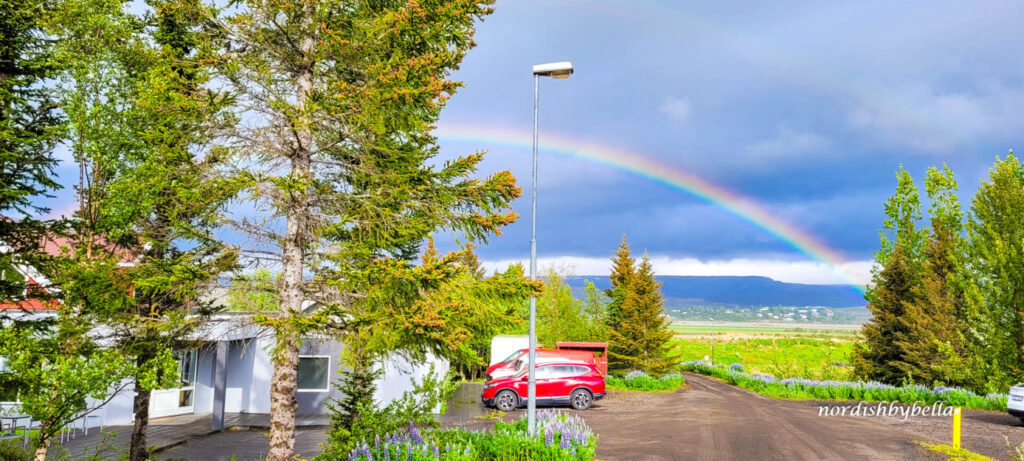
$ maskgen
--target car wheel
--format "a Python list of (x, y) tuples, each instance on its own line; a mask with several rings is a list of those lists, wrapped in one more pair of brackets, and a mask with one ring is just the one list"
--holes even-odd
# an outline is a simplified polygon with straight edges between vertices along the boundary
[(570, 404), (573, 409), (580, 410), (588, 410), (593, 401), (592, 393), (585, 389), (578, 389), (573, 391), (570, 397)]
[(512, 411), (518, 407), (518, 398), (512, 390), (503, 390), (496, 395), (494, 400), (495, 408), (504, 412)]

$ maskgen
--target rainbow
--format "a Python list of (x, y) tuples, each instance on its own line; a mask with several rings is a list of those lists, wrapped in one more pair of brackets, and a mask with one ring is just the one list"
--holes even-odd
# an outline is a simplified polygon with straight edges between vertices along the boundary
[[(771, 213), (762, 206), (736, 193), (707, 181), (690, 172), (612, 147), (550, 134), (542, 133), (540, 137), (540, 149), (542, 153), (555, 153), (600, 164), (644, 178), (683, 192), (722, 209), (774, 237), (806, 256), (826, 264), (849, 285), (863, 295), (864, 288), (853, 276), (842, 269), (847, 259), (821, 241)], [(480, 142), (528, 149), (532, 149), (532, 132), (503, 128), (447, 124), (440, 127), (435, 133), (441, 140), (461, 142)]]

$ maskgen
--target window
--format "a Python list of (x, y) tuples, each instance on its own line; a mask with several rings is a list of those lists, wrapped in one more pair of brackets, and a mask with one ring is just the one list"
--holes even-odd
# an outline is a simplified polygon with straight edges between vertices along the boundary
[(551, 366), (541, 366), (536, 369), (535, 375), (535, 379), (543, 379), (559, 377), (556, 373), (555, 367)]
[(328, 390), (329, 378), (329, 357), (325, 356), (300, 356), (298, 364), (297, 379), (299, 391), (323, 392)]

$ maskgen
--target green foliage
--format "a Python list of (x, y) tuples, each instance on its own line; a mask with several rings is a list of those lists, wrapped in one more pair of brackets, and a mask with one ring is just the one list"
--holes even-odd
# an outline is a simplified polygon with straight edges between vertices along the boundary
[(955, 389), (933, 389), (920, 385), (893, 386), (875, 382), (825, 382), (795, 378), (781, 379), (765, 375), (753, 375), (701, 362), (688, 362), (683, 364), (683, 370), (714, 377), (721, 380), (769, 397), (798, 400), (825, 400), (848, 401), (915, 403), (930, 405), (942, 402), (946, 407), (957, 406), (966, 408), (1006, 412), (1007, 394), (997, 394), (979, 395), (969, 390)]
[(990, 171), (989, 179), (983, 181), (974, 197), (967, 227), (970, 238), (969, 254), (974, 278), (968, 286), (968, 296), (978, 307), (978, 321), (974, 322), (978, 337), (980, 353), (988, 365), (981, 371), (987, 374), (989, 383), (1004, 387), (1024, 379), (1024, 315), (1020, 308), (1024, 303), (1024, 205), (1024, 170), (1016, 157), (1012, 153), (1005, 159), (997, 159)]
[(267, 269), (259, 269), (253, 273), (236, 275), (233, 279), (227, 295), (227, 305), (229, 310), (249, 312), (265, 312), (277, 310), (280, 303), (280, 275), (272, 272)]
[[(588, 291), (584, 300), (575, 299), (571, 287), (566, 283), (566, 279), (570, 274), (566, 271), (551, 267), (546, 270), (543, 277), (545, 287), (537, 300), (537, 331), (538, 343), (545, 347), (554, 348), (558, 341), (607, 341), (606, 328), (603, 323), (604, 305), (596, 288), (588, 282)], [(524, 328), (520, 333), (527, 334)]]
[(866, 296), (872, 317), (863, 329), (864, 342), (855, 352), (853, 363), (858, 376), (887, 383), (898, 383), (910, 379), (909, 373), (898, 365), (907, 361), (906, 352), (901, 345), (906, 339), (909, 329), (905, 320), (906, 305), (914, 301), (915, 288), (920, 281), (921, 269), (921, 249), (926, 231), (917, 228), (917, 222), (921, 217), (921, 205), (917, 187), (909, 173), (901, 167), (897, 173), (898, 182), (895, 194), (886, 201), (885, 208), (886, 218), (880, 232), (881, 246), (875, 257), (876, 267), (873, 271), (872, 283)]
[(622, 378), (612, 375), (606, 377), (606, 388), (613, 390), (630, 390), (648, 392), (672, 392), (677, 390), (682, 386), (685, 381), (682, 375), (676, 374), (670, 374), (658, 378), (654, 378), (647, 376), (639, 376)]
[(0, 441), (0, 460), (5, 461), (27, 461), (33, 459), (33, 453), (24, 447), (23, 442), (19, 439), (15, 439), (13, 440), (6, 440)]
[(905, 311), (902, 321), (908, 330), (897, 344), (903, 351), (903, 359), (895, 363), (911, 381), (922, 383), (939, 383), (976, 388), (980, 387), (973, 374), (977, 360), (968, 349), (967, 337), (970, 333), (967, 328), (971, 318), (963, 292), (962, 280), (966, 272), (963, 252), (965, 245), (962, 235), (962, 214), (956, 194), (957, 186), (952, 171), (945, 167), (941, 173), (933, 167), (929, 170), (926, 182), (932, 218), (931, 232), (923, 250), (924, 265), (921, 280), (913, 289), (912, 298), (904, 303)]
[[(43, 210), (34, 203), (34, 197), (60, 187), (51, 176), (56, 163), (50, 152), (62, 133), (63, 123), (51, 92), (44, 87), (57, 69), (52, 57), (52, 42), (44, 33), (45, 24), (52, 12), (50, 3), (39, 0), (1, 0), (0, 5), (0, 212), (28, 216)], [(9, 232), (3, 228), (12, 224), (0, 225), (0, 238), (9, 238)]]
[(628, 285), (628, 290), (619, 310), (618, 321), (610, 330), (610, 340), (609, 349), (610, 367), (616, 370), (642, 370), (654, 376), (660, 376), (668, 372), (677, 362), (676, 357), (670, 355), (673, 334), (669, 327), (670, 321), (665, 315), (659, 282), (654, 279), (653, 270), (646, 252), (638, 269)]
[(609, 279), (612, 288), (605, 290), (605, 294), (609, 301), (606, 308), (605, 323), (610, 329), (614, 329), (618, 324), (621, 316), (621, 308), (629, 291), (629, 286), (636, 274), (635, 261), (631, 253), (625, 233), (612, 259), (612, 267)]
[(579, 417), (560, 415), (554, 411), (538, 411), (538, 435), (529, 438), (525, 418), (515, 423), (497, 422), (491, 432), (470, 431), (463, 429), (450, 429), (421, 432), (417, 427), (410, 425), (406, 431), (392, 433), (386, 436), (360, 444), (348, 453), (324, 453), (316, 459), (326, 460), (379, 460), (383, 459), (406, 460), (520, 460), (584, 461), (593, 459), (595, 455), (597, 438)]
[(0, 329), (0, 355), (6, 358), (4, 373), (18, 377), (18, 398), (21, 411), (40, 423), (35, 439), (37, 448), (45, 449), (60, 430), (79, 417), (81, 412), (86, 410), (86, 399), (90, 398), (102, 401), (110, 396), (116, 385), (131, 374), (132, 366), (118, 351), (97, 346), (88, 335), (88, 323), (83, 325), (79, 318), (71, 317), (62, 312), (55, 319), (14, 322)]
[[(822, 334), (826, 338), (797, 338), (749, 339), (715, 339), (715, 362), (722, 364), (740, 363), (750, 372), (765, 373), (777, 376), (805, 378), (823, 380), (849, 380), (853, 378), (853, 371), (848, 365), (856, 343), (850, 338), (839, 340), (832, 336)], [(686, 361), (701, 360), (706, 356), (710, 356), (710, 345), (708, 340), (677, 339), (673, 345), (680, 359)]]
[(324, 451), (339, 457), (352, 451), (361, 442), (382, 438), (410, 424), (420, 427), (437, 427), (434, 411), (444, 412), (444, 405), (456, 386), (451, 380), (437, 375), (432, 365), (430, 371), (420, 382), (414, 384), (413, 390), (405, 392), (402, 397), (382, 407), (372, 398), (376, 390), (375, 380), (383, 374), (379, 369), (360, 368), (340, 371), (339, 387), (347, 393), (342, 399), (330, 402), (332, 428)]

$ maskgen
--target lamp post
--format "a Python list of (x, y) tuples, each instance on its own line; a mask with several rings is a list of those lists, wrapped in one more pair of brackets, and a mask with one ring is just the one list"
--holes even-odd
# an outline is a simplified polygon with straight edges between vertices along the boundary
[[(530, 254), (530, 279), (535, 281), (537, 274), (536, 234), (537, 212), (537, 180), (538, 158), (538, 117), (539, 95), (539, 77), (550, 77), (556, 79), (567, 79), (574, 71), (572, 64), (568, 61), (534, 65), (532, 70), (535, 82), (534, 106), (532, 180), (532, 194), (531, 217), (532, 215)], [(536, 348), (537, 344), (536, 327), (536, 298), (531, 296), (529, 311), (529, 340), (528, 363), (528, 398), (527, 406), (528, 428), (529, 435), (533, 436), (537, 433), (536, 424)]]

